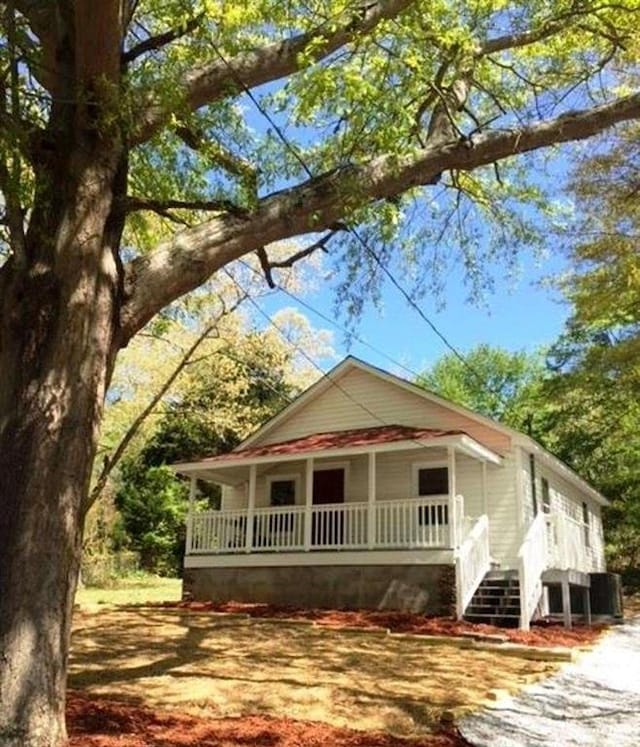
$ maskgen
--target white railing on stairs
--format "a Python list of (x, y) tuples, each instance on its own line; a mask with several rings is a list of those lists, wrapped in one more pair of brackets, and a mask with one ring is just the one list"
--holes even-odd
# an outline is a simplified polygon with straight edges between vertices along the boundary
[(531, 523), (518, 553), (519, 567), (520, 601), (520, 629), (529, 630), (531, 619), (542, 594), (542, 575), (547, 567), (547, 542), (546, 521), (544, 513), (539, 513)]
[(459, 619), (461, 619), (475, 592), (485, 575), (490, 570), (489, 525), (488, 515), (483, 515), (477, 520), (468, 533), (456, 553), (456, 612)]
[(593, 570), (589, 547), (586, 542), (586, 537), (588, 530), (584, 523), (564, 514), (558, 513), (547, 517), (547, 543), (548, 567), (561, 570), (572, 569), (586, 573)]

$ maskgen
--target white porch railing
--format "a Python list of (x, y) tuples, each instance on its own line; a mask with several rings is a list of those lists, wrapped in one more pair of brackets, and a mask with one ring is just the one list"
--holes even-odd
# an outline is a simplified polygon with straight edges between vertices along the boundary
[[(420, 499), (377, 501), (373, 507), (373, 537), (371, 543), (369, 536), (369, 504), (363, 502), (317, 505), (309, 507), (297, 506), (260, 508), (254, 509), (250, 523), (248, 509), (200, 512), (192, 515), (187, 554), (259, 552), (341, 549), (451, 548), (453, 539), (449, 518), (449, 503), (447, 499), (418, 498)], [(465, 522), (460, 514), (462, 503), (460, 499), (454, 505), (458, 542), (465, 535)], [(305, 523), (311, 521), (310, 531), (305, 533)]]
[[(304, 507), (289, 507), (277, 508), (263, 508), (254, 510), (254, 523), (252, 543), (252, 548), (260, 551), (265, 550), (269, 551), (288, 550), (299, 550), (304, 548)], [(243, 549), (247, 550), (246, 539)]]
[(592, 562), (589, 549), (586, 543), (586, 532), (584, 523), (576, 520), (564, 514), (554, 514), (547, 517), (548, 567), (561, 570), (571, 569), (587, 573), (592, 570)]
[(520, 628), (524, 630), (529, 629), (531, 619), (542, 594), (542, 574), (547, 567), (547, 548), (546, 519), (544, 513), (539, 513), (534, 519), (528, 529), (518, 554), (519, 564), (520, 606)]
[(376, 533), (374, 545), (380, 548), (389, 548), (404, 547), (408, 548), (429, 547), (448, 547), (450, 538), (448, 510), (448, 502), (444, 500), (422, 499), (381, 501), (375, 504), (376, 520)]
[(313, 507), (311, 513), (312, 523), (311, 544), (314, 549), (359, 549), (367, 546), (367, 504), (359, 503), (347, 503), (345, 504), (329, 504)]
[(475, 592), (485, 575), (489, 571), (491, 563), (489, 541), (489, 520), (487, 515), (483, 515), (477, 520), (456, 552), (456, 581), (457, 585), (456, 604), (457, 619), (461, 619)]

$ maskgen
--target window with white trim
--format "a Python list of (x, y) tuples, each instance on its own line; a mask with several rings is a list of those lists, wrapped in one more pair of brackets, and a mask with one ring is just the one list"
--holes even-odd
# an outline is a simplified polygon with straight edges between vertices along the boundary
[(541, 477), (541, 488), (542, 508), (544, 513), (549, 514), (551, 513), (551, 502), (549, 481), (545, 477)]
[(296, 501), (296, 479), (283, 477), (279, 478), (274, 478), (269, 479), (269, 500), (270, 506), (275, 507), (295, 505)]

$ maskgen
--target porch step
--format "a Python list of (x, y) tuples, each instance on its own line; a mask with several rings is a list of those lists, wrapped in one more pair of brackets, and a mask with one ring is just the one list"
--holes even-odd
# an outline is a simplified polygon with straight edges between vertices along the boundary
[(500, 627), (518, 627), (520, 619), (520, 587), (517, 571), (504, 571), (492, 570), (487, 573), (474, 595), (464, 615), (464, 619), (469, 622), (490, 624)]

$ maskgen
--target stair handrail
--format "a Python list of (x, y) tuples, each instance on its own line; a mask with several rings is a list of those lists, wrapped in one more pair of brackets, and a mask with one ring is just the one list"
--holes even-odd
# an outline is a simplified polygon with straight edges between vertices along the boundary
[(542, 594), (542, 575), (547, 566), (547, 538), (545, 513), (541, 512), (537, 514), (531, 523), (526, 533), (518, 554), (519, 567), (520, 603), (520, 629), (529, 630), (531, 619)]
[(455, 553), (456, 581), (456, 613), (458, 620), (462, 618), (475, 592), (486, 574), (490, 569), (491, 562), (489, 544), (489, 517), (485, 514), (478, 518)]

